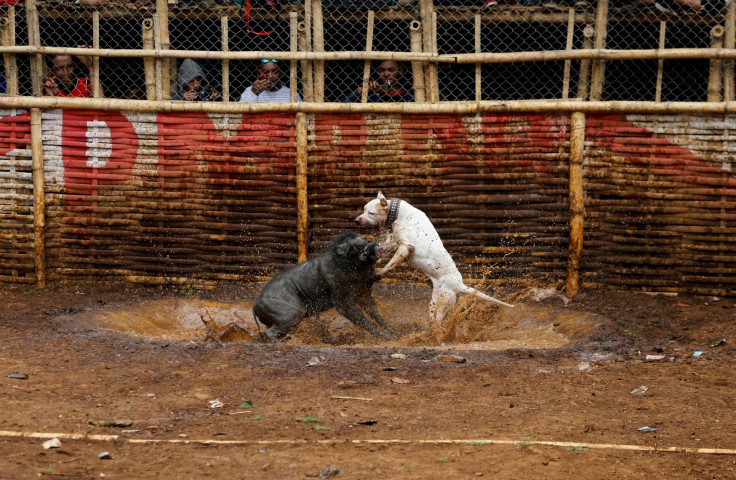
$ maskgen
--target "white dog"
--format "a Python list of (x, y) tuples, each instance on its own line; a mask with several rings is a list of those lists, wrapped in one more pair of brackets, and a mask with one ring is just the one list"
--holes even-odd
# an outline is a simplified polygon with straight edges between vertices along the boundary
[(387, 232), (386, 241), (398, 244), (396, 252), (386, 266), (377, 273), (378, 277), (384, 275), (395, 267), (402, 260), (407, 259), (408, 264), (427, 275), (431, 279), (433, 286), (432, 298), (430, 304), (430, 315), (437, 324), (441, 324), (445, 316), (456, 302), (458, 294), (474, 294), (483, 299), (508, 307), (514, 306), (482, 293), (464, 284), (462, 277), (450, 255), (445, 248), (436, 230), (429, 219), (422, 211), (399, 199), (387, 200), (382, 193), (378, 192), (377, 198), (372, 200), (365, 205), (364, 212), (355, 219), (356, 223), (362, 227), (372, 226), (375, 234)]

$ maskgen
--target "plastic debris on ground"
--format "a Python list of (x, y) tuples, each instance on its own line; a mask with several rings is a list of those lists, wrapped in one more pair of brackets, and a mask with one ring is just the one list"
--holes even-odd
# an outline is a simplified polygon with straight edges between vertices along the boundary
[(307, 366), (315, 366), (321, 362), (320, 358), (316, 356), (314, 356), (309, 359), (309, 361), (304, 365)]
[(222, 408), (224, 405), (219, 399), (209, 400), (210, 408)]
[(717, 347), (722, 345), (725, 344), (727, 340), (724, 338), (711, 345), (711, 347)]
[(655, 355), (649, 354), (645, 356), (645, 360), (650, 361), (657, 361), (662, 360), (666, 358), (664, 355)]
[(702, 350), (697, 350), (693, 353), (692, 357), (697, 358), (701, 356), (706, 352)]
[(642, 426), (644, 427), (637, 428), (637, 431), (644, 432), (656, 432), (657, 430), (657, 428), (655, 428), (647, 426)]
[(44, 449), (58, 448), (62, 445), (61, 444), (60, 440), (57, 438), (53, 438), (43, 443), (42, 445)]
[(400, 353), (395, 353), (390, 355), (391, 358), (400, 359), (402, 360), (407, 358), (408, 357), (404, 354)]
[(109, 451), (103, 451), (97, 455), (98, 459), (111, 459), (112, 457)]

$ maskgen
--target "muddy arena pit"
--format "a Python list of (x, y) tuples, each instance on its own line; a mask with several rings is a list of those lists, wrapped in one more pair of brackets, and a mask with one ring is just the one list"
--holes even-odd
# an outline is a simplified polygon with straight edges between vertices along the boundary
[[(376, 339), (332, 311), (305, 321), (280, 344), (254, 342), (260, 331), (249, 312), (258, 285), (225, 285), (198, 291), (188, 287), (153, 288), (126, 284), (85, 282), (42, 289), (18, 285), (0, 285), (0, 471), (0, 479), (74, 478), (233, 479), (416, 479), (527, 478), (555, 480), (582, 479), (736, 479), (736, 423), (733, 418), (733, 367), (736, 300), (728, 298), (585, 290), (568, 302), (543, 284), (534, 289), (491, 293), (518, 306), (511, 310), (465, 296), (441, 331), (431, 331), (426, 322), (429, 287), (391, 284), (374, 287), (379, 309), (401, 334), (390, 342)], [(442, 360), (461, 356), (463, 363)]]
[[(425, 291), (399, 287), (400, 293), (393, 292), (391, 287), (376, 287), (382, 299), (380, 308), (401, 335), (389, 342), (373, 337), (337, 313), (334, 309), (304, 320), (283, 342), (298, 345), (342, 345), (361, 346), (381, 344), (396, 347), (447, 347), (480, 350), (535, 349), (557, 348), (587, 338), (601, 322), (594, 314), (561, 308), (569, 301), (552, 288), (544, 289), (529, 288), (513, 295), (513, 301), (521, 302), (514, 308), (501, 307), (472, 296), (461, 297), (458, 303), (441, 327), (436, 327), (427, 319), (429, 298)], [(233, 303), (200, 298), (185, 298), (164, 299), (119, 306), (68, 315), (68, 320), (94, 327), (100, 327), (152, 340), (239, 342), (254, 342), (262, 338), (265, 327), (254, 319), (251, 301)], [(558, 297), (558, 306), (542, 306), (537, 302), (548, 297)]]

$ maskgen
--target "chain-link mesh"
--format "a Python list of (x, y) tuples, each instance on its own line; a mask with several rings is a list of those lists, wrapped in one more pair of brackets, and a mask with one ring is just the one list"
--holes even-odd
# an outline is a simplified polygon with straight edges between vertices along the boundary
[[(229, 101), (236, 101), (257, 78), (258, 60), (223, 59), (218, 52), (263, 51), (278, 59), (278, 52), (357, 52), (436, 53), (444, 58), (437, 63), (402, 61), (398, 63), (399, 74), (388, 80), (379, 71), (382, 61), (367, 62), (364, 58), (300, 62), (293, 68), (287, 60), (281, 68), (285, 85), (295, 77), (299, 93), (309, 101), (363, 101), (362, 88), (370, 90), (366, 100), (466, 101), (589, 97), (602, 100), (681, 101), (723, 100), (722, 88), (708, 92), (709, 82), (717, 87), (728, 72), (733, 77), (733, 61), (707, 58), (647, 59), (512, 61), (454, 62), (454, 55), (581, 50), (600, 48), (619, 50), (712, 48), (734, 48), (725, 44), (726, 6), (724, 0), (614, 0), (603, 13), (587, 1), (519, 0), (438, 0), (427, 8), (411, 0), (365, 0), (326, 0), (305, 6), (302, 2), (285, 3), (278, 0), (189, 0), (168, 4), (168, 22), (151, 0), (127, 3), (105, 0), (58, 0), (38, 2), (38, 40), (31, 38), (24, 4), (1, 6), (6, 23), (2, 44), (100, 48), (129, 50), (150, 49), (209, 52), (217, 54), (196, 60), (205, 78), (203, 89), (220, 93)], [(169, 75), (156, 76), (153, 57), (99, 57), (99, 76), (106, 98), (149, 98), (160, 78), (167, 82), (161, 98), (167, 99), (176, 94), (184, 57), (161, 60)], [(4, 55), (5, 76), (16, 75), (18, 95), (33, 95), (32, 57), (26, 54)], [(88, 75), (87, 67), (76, 60), (76, 75)], [(43, 79), (51, 75), (48, 62), (43, 61)], [(393, 95), (403, 89), (409, 96)], [(606, 25), (595, 24), (602, 18)]]

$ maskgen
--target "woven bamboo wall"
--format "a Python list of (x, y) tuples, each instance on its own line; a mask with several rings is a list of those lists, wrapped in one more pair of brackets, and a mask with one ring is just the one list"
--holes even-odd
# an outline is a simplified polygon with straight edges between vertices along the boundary
[(733, 118), (686, 116), (653, 117), (611, 115), (588, 117), (585, 179), (586, 199), (586, 232), (582, 271), (587, 284), (612, 285), (670, 291), (685, 291), (723, 295), (736, 293), (736, 258), (733, 254), (736, 183), (731, 165), (734, 149), (732, 130)]
[(23, 282), (35, 282), (33, 251), (34, 247), (33, 232), (33, 191), (31, 151), (25, 147), (30, 143), (30, 115), (26, 112), (10, 112), (13, 114), (0, 119), (0, 281)]
[[(44, 237), (47, 278), (51, 281), (85, 278), (121, 278), (144, 283), (209, 282), (259, 279), (297, 261), (296, 120), (294, 114), (191, 114), (50, 110), (42, 114), (46, 228)], [(434, 115), (322, 114), (309, 116), (307, 185), (309, 255), (319, 252), (336, 232), (354, 229), (353, 220), (377, 191), (406, 200), (427, 212), (466, 278), (496, 283), (563, 285), (566, 273), (569, 235), (568, 168), (570, 145), (570, 116), (486, 113), (470, 116)], [(610, 286), (667, 291), (687, 291), (720, 295), (734, 293), (733, 225), (736, 185), (730, 164), (734, 149), (729, 128), (733, 117), (587, 115), (584, 161), (585, 226), (581, 270), (581, 288)], [(28, 111), (2, 111), (0, 173), (1, 281), (34, 281), (33, 205)]]

